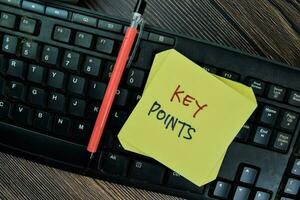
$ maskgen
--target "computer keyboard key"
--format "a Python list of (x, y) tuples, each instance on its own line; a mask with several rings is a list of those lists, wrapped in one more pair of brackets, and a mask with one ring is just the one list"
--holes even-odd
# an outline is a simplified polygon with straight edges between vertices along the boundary
[(46, 15), (62, 19), (66, 19), (68, 18), (68, 14), (69, 14), (67, 10), (61, 9), (56, 8), (47, 6), (46, 9), (45, 13)]
[(114, 63), (113, 63), (110, 62), (106, 63), (104, 70), (103, 76), (102, 80), (106, 82), (108, 82), (110, 78), (114, 67)]
[(10, 108), (11, 106), (10, 102), (1, 99), (0, 102), (0, 118), (7, 118), (9, 115)]
[(127, 81), (127, 85), (131, 87), (138, 88), (142, 88), (144, 80), (145, 74), (145, 72), (141, 70), (135, 69), (131, 68), (133, 69), (130, 69), (128, 74)]
[(85, 74), (97, 77), (98, 79), (98, 75), (99, 76), (102, 63), (102, 60), (101, 59), (89, 56), (88, 55), (85, 59), (83, 67), (83, 70)]
[(33, 126), (38, 129), (46, 131), (51, 131), (52, 125), (52, 115), (50, 113), (42, 111), (36, 111), (34, 115)]
[(21, 54), (22, 56), (23, 57), (28, 59), (35, 60), (37, 59), (38, 52), (39, 50), (38, 43), (31, 41), (30, 41), (27, 40), (23, 41)]
[(173, 38), (168, 37), (161, 35), (153, 33), (150, 33), (149, 36), (149, 40), (151, 41), (160, 43), (169, 45), (173, 45), (175, 41)]
[(71, 120), (69, 118), (60, 116), (59, 116), (55, 117), (55, 118), (53, 122), (53, 133), (57, 135), (59, 135), (70, 136)]
[(64, 73), (56, 70), (49, 70), (48, 75), (47, 85), (50, 87), (58, 89), (63, 89), (64, 87), (64, 81), (65, 77)]
[(299, 176), (300, 178), (300, 159), (295, 159), (293, 166), (291, 170), (291, 174), (296, 175), (294, 176)]
[(22, 17), (20, 21), (19, 28), (20, 31), (31, 34), (34, 34), (37, 26), (37, 21), (33, 19), (26, 17)]
[(79, 14), (77, 13), (73, 13), (72, 20), (74, 22), (85, 25), (96, 27), (97, 25), (97, 19), (93, 17), (88, 16)]
[(252, 185), (254, 184), (258, 175), (258, 170), (254, 168), (248, 167), (244, 167), (241, 174), (240, 179), (239, 178), (240, 182), (241, 182)]
[(64, 112), (65, 110), (65, 101), (66, 103), (65, 96), (63, 94), (57, 93), (50, 93), (48, 100), (48, 108), (52, 110), (60, 112)]
[(79, 67), (80, 55), (81, 54), (70, 51), (65, 51), (62, 63), (62, 67), (68, 70), (72, 70), (75, 71), (79, 70)]
[(164, 176), (165, 170), (166, 169), (162, 166), (159, 166), (151, 163), (139, 160), (133, 160), (133, 161), (129, 170), (129, 177), (136, 179), (143, 182), (147, 182), (155, 184), (161, 184)]
[(24, 63), (23, 61), (14, 59), (10, 59), (8, 63), (7, 75), (8, 75), (18, 78), (23, 79), (24, 77), (25, 68)]
[(49, 45), (45, 45), (43, 48), (41, 60), (43, 61), (41, 62), (51, 65), (56, 65), (58, 61), (59, 49), (56, 47), (54, 47)]
[(86, 102), (84, 100), (73, 98), (71, 98), (69, 104), (69, 108), (68, 110), (69, 114), (79, 117), (84, 117), (86, 108)]
[(17, 49), (18, 41), (17, 37), (12, 36), (8, 35), (4, 35), (3, 40), (2, 47), (2, 51), (8, 53), (12, 54), (16, 54)]
[(21, 5), (21, 0), (1, 0), (1, 2), (2, 2), (9, 5), (17, 7), (20, 7)]
[(46, 103), (47, 94), (45, 90), (43, 89), (38, 88), (34, 87), (30, 87), (28, 91), (28, 102), (30, 103), (41, 107), (45, 107)]
[(262, 81), (256, 79), (252, 79), (252, 78), (248, 80), (248, 84), (247, 85), (251, 87), (256, 95), (262, 96), (264, 93), (266, 87), (266, 83)]
[(32, 82), (42, 84), (42, 83), (44, 79), (45, 73), (45, 69), (43, 67), (36, 65), (29, 65), (28, 70), (27, 76), (27, 80)]
[(284, 189), (284, 193), (291, 195), (297, 195), (299, 192), (300, 184), (300, 180), (292, 178), (289, 178), (287, 181), (287, 182)]
[(44, 14), (45, 8), (45, 6), (34, 2), (28, 1), (23, 1), (22, 7), (23, 9), (39, 13)]
[(285, 97), (286, 89), (280, 86), (272, 85), (269, 88), (268, 95), (266, 96), (270, 99), (276, 100), (279, 101), (283, 101), (284, 97)]
[(283, 132), (278, 132), (275, 140), (273, 146), (274, 149), (279, 151), (286, 152), (288, 150), (292, 137), (290, 134), (282, 133)]
[(116, 154), (111, 152), (105, 154), (103, 159), (102, 162), (103, 163), (102, 166), (101, 171), (102, 171), (107, 174), (109, 174), (113, 176), (126, 176), (128, 168), (129, 162), (129, 158), (125, 156)]
[(10, 115), (12, 119), (19, 123), (26, 125), (31, 125), (32, 123), (33, 111), (28, 107), (21, 105), (14, 105), (11, 111)]
[(16, 20), (16, 16), (13, 14), (8, 13), (4, 12), (2, 12), (0, 16), (0, 26), (11, 29), (15, 28)]
[(279, 114), (279, 109), (271, 106), (264, 106), (262, 110), (261, 116), (260, 118), (260, 122), (268, 125), (271, 126), (275, 125), (277, 118)]
[(240, 77), (241, 76), (237, 74), (229, 71), (222, 71), (221, 74), (222, 77), (235, 81), (239, 81)]
[(204, 187), (199, 187), (186, 179), (185, 178), (181, 176), (177, 173), (173, 171), (169, 174), (167, 182), (167, 186), (170, 187), (182, 190), (199, 193), (202, 194), (204, 191)]
[(70, 75), (69, 80), (68, 87), (68, 91), (74, 94), (83, 95), (85, 94), (85, 91), (86, 79), (82, 77), (73, 75)]
[(53, 37), (54, 40), (61, 42), (68, 43), (70, 41), (71, 33), (71, 29), (60, 26), (56, 26), (54, 30)]
[(251, 126), (248, 124), (247, 124), (243, 125), (243, 126), (237, 135), (236, 138), (237, 139), (244, 142), (247, 141), (251, 131)]
[(118, 33), (122, 32), (122, 27), (124, 27), (120, 24), (114, 23), (107, 21), (103, 20), (99, 20), (98, 24), (98, 28), (105, 30), (111, 31), (114, 32), (118, 32)]
[(102, 53), (111, 54), (113, 52), (114, 46), (114, 41), (106, 38), (100, 37), (97, 38), (96, 50)]
[(300, 105), (300, 92), (296, 91), (292, 91), (290, 93), (289, 92), (288, 103), (292, 105), (297, 106), (299, 107)]
[(299, 115), (293, 112), (287, 111), (286, 110), (283, 114), (280, 124), (280, 128), (284, 129), (288, 131), (293, 132), (296, 126), (298, 121)]
[(234, 194), (233, 200), (245, 200), (249, 199), (250, 194), (251, 190), (248, 188), (241, 186), (237, 186), (236, 190)]
[(88, 108), (87, 113), (88, 113), (87, 116), (88, 118), (94, 121), (94, 119), (95, 121), (97, 117), (99, 112), (100, 106), (102, 104), (98, 103), (91, 103), (90, 105), (89, 103), (87, 110)]
[(85, 122), (77, 121), (74, 123), (73, 132), (73, 133), (77, 135), (78, 137), (82, 137), (85, 138), (91, 134), (91, 124)]
[(25, 101), (26, 89), (24, 85), (24, 84), (17, 82), (11, 81), (13, 82), (10, 82), (8, 86), (8, 90), (7, 92), (9, 97), (13, 98), (18, 100)]
[(263, 146), (267, 146), (269, 142), (271, 135), (272, 131), (270, 129), (262, 127), (257, 127), (253, 141), (255, 143)]
[(86, 48), (90, 48), (92, 43), (93, 37), (93, 36), (94, 35), (83, 32), (77, 32), (75, 38), (75, 42), (74, 42), (76, 46), (78, 46)]
[(127, 103), (127, 101), (129, 97), (129, 93), (127, 89), (118, 89), (116, 93), (116, 95), (115, 99), (114, 104), (118, 106), (125, 106)]
[(208, 72), (214, 74), (216, 74), (218, 70), (217, 69), (217, 68), (203, 64), (201, 64), (202, 68), (206, 70)]
[(128, 117), (129, 116), (127, 112), (123, 111), (120, 111), (116, 110), (115, 111), (111, 111), (109, 121), (111, 125), (112, 128), (114, 128), (118, 129), (122, 127), (126, 121)]
[(270, 200), (271, 196), (270, 193), (269, 193), (262, 191), (257, 191), (255, 195), (254, 200)]
[(231, 187), (231, 184), (223, 181), (217, 181), (217, 182), (214, 189), (213, 194), (213, 196), (224, 199), (227, 199), (228, 198)]
[(90, 82), (89, 97), (96, 100), (103, 100), (106, 89), (106, 84), (96, 81), (93, 80)]

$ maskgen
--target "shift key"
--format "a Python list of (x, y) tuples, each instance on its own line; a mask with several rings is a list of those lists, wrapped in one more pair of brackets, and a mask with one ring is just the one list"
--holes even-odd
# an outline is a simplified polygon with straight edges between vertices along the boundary
[(138, 160), (134, 160), (132, 163), (129, 173), (129, 176), (134, 179), (136, 179), (140, 181), (147, 182), (155, 184), (161, 184), (162, 182), (165, 171), (165, 168), (161, 166), (156, 165), (151, 163)]

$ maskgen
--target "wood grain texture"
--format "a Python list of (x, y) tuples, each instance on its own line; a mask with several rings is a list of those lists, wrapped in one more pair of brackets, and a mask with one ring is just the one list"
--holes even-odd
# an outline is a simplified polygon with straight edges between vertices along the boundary
[[(300, 20), (300, 0), (198, 0), (148, 0), (149, 3), (146, 14), (146, 18), (149, 24), (164, 29), (209, 41), (219, 44), (239, 49), (245, 52), (284, 62), (294, 66), (300, 67), (300, 40), (299, 36)], [(147, 191), (146, 191), (93, 179), (59, 170), (45, 166), (6, 154), (0, 152), (0, 199), (10, 199), (14, 200), (23, 199), (102, 199), (114, 200), (129, 199), (135, 200), (162, 199), (175, 200), (180, 199)], [(97, 10), (110, 15), (120, 16), (124, 18), (128, 18), (136, 0), (87, 0), (80, 3), (87, 6), (91, 6)]]

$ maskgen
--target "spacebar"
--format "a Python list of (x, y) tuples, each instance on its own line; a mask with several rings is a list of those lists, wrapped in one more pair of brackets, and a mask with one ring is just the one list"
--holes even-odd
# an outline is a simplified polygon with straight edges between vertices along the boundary
[(85, 146), (73, 143), (56, 138), (18, 127), (1, 122), (0, 123), (0, 146), (8, 147), (14, 150), (20, 151), (21, 154), (25, 152), (31, 155), (39, 157), (48, 161), (54, 161), (72, 167), (83, 169), (87, 160), (88, 153), (86, 151)]

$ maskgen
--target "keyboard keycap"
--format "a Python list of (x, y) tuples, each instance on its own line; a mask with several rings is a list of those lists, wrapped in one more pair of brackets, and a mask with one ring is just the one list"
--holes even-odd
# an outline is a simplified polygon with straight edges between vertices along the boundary
[(25, 101), (26, 88), (25, 87), (22, 83), (12, 81), (12, 83), (11, 81), (8, 87), (8, 95), (9, 97), (23, 101)]
[(59, 18), (62, 19), (67, 19), (68, 17), (68, 11), (65, 10), (52, 7), (47, 6), (49, 7), (47, 7), (45, 12), (46, 14), (46, 15)]
[(83, 117), (85, 115), (86, 103), (84, 100), (73, 98), (71, 98), (69, 104), (69, 114), (79, 117)]
[(88, 55), (85, 59), (84, 66), (83, 64), (83, 69), (84, 73), (92, 76), (98, 77), (100, 73), (100, 69), (102, 64), (102, 60), (101, 59), (89, 56)]
[(175, 172), (171, 172), (168, 178), (167, 185), (167, 186), (178, 189), (185, 190), (198, 193), (203, 193), (204, 191), (204, 187), (199, 187), (186, 179)]
[(28, 93), (28, 102), (30, 103), (38, 106), (45, 107), (46, 103), (47, 94), (46, 94), (45, 90), (38, 88), (34, 87), (30, 87)]
[(103, 100), (106, 88), (106, 84), (99, 82), (95, 81), (91, 81), (90, 85), (89, 96), (91, 98), (97, 100)]
[(284, 193), (292, 195), (297, 195), (298, 191), (299, 193), (300, 184), (300, 180), (295, 179), (293, 178), (289, 178), (287, 181), (286, 185), (284, 189)]
[(292, 137), (290, 134), (282, 133), (283, 132), (278, 132), (275, 140), (274, 143), (273, 147), (277, 150), (279, 151), (286, 152), (288, 150)]
[(18, 41), (18, 39), (16, 37), (8, 35), (4, 35), (2, 46), (2, 51), (8, 53), (12, 54), (16, 54), (17, 47)]
[(102, 80), (105, 82), (108, 82), (110, 78), (114, 67), (114, 63), (109, 62), (107, 63), (106, 64), (104, 70), (103, 76)]
[(91, 135), (91, 125), (88, 123), (78, 121), (74, 123), (73, 133), (75, 133), (78, 137), (82, 137), (84, 138), (88, 136), (90, 133)]
[(233, 199), (234, 200), (245, 200), (249, 199), (250, 191), (250, 190), (251, 189), (247, 188), (241, 186), (238, 186), (236, 189)]
[(77, 32), (75, 38), (75, 45), (78, 46), (86, 48), (90, 48), (92, 43), (93, 37), (92, 35), (87, 33), (81, 32)]
[(71, 120), (69, 119), (70, 118), (64, 117), (59, 116), (55, 118), (53, 124), (54, 124), (53, 127), (53, 133), (57, 135), (59, 135), (70, 136)]
[(113, 51), (114, 45), (114, 41), (106, 38), (98, 37), (96, 46), (96, 50), (102, 53), (111, 54)]
[(100, 103), (96, 104), (98, 103), (91, 103), (93, 104), (89, 104), (88, 109), (88, 115), (86, 116), (90, 117), (88, 118), (94, 121), (94, 119), (95, 121), (97, 117), (99, 112), (100, 107)]
[(243, 141), (245, 142), (245, 140), (246, 142), (250, 134), (251, 130), (251, 126), (248, 124), (244, 124), (246, 125), (243, 125), (242, 129), (241, 129), (236, 137), (238, 140)]
[(47, 85), (54, 88), (59, 89), (63, 89), (64, 87), (64, 73), (56, 70), (49, 70)]
[(20, 124), (30, 125), (32, 124), (32, 120), (33, 112), (30, 108), (22, 105), (16, 105), (14, 106), (13, 106), (12, 110), (10, 114), (11, 114), (11, 118), (17, 122), (22, 123)]
[(46, 45), (45, 45), (42, 52), (42, 56), (41, 58), (42, 62), (50, 65), (56, 65), (58, 61), (58, 56), (59, 52), (58, 48), (52, 46)]
[(270, 129), (262, 127), (257, 127), (253, 141), (255, 143), (263, 146), (267, 146), (269, 142), (272, 131)]
[(135, 69), (130, 69), (128, 74), (127, 81), (127, 85), (135, 88), (141, 88), (143, 85), (145, 75), (144, 71)]
[(248, 83), (248, 87), (249, 85), (253, 90), (256, 95), (262, 96), (264, 93), (266, 85), (263, 81), (258, 80), (254, 79), (249, 79)]
[(284, 97), (285, 97), (286, 89), (282, 87), (274, 85), (271, 85), (268, 92), (268, 95), (267, 95), (269, 99), (271, 99), (279, 101), (283, 101)]
[(18, 78), (23, 79), (24, 77), (24, 62), (19, 60), (14, 59), (10, 59), (8, 65), (7, 75), (8, 75)]
[(295, 106), (300, 106), (300, 92), (296, 91), (292, 91), (289, 95), (288, 99), (288, 103)]
[(72, 17), (72, 21), (80, 24), (96, 27), (97, 25), (97, 19), (93, 17), (88, 16), (79, 14), (78, 13), (74, 13)]
[(149, 38), (150, 41), (156, 42), (169, 45), (173, 45), (175, 42), (176, 41), (172, 38), (161, 35), (156, 34), (152, 33), (150, 33)]
[(85, 86), (86, 82), (85, 78), (80, 77), (78, 76), (72, 75), (69, 77), (68, 90), (68, 91), (74, 94), (83, 95), (84, 95), (85, 91)]
[(264, 106), (262, 112), (260, 119), (260, 122), (271, 126), (275, 125), (275, 123), (279, 114), (279, 109), (274, 107), (268, 106)]
[(7, 118), (9, 115), (10, 108), (11, 106), (10, 102), (4, 100), (0, 100), (0, 118)]
[(72, 70), (75, 71), (79, 70), (79, 65), (80, 57), (79, 53), (77, 53), (70, 51), (65, 51), (64, 57), (62, 63), (62, 67), (63, 67), (68, 70)]
[(203, 68), (204, 69), (208, 72), (213, 74), (217, 74), (217, 70), (218, 72), (217, 68), (211, 66), (205, 65), (201, 65)]
[(31, 34), (34, 34), (36, 29), (37, 23), (37, 21), (36, 20), (25, 17), (22, 17), (20, 22), (19, 29), (20, 31)]
[(113, 153), (108, 153), (104, 155), (103, 163), (102, 168), (101, 168), (103, 172), (114, 176), (126, 176), (127, 171), (129, 163), (129, 159), (127, 157)]
[(231, 187), (230, 183), (229, 183), (222, 181), (218, 181), (216, 184), (216, 185), (213, 192), (213, 196), (220, 198), (222, 198), (227, 199), (230, 191)]
[(99, 20), (98, 24), (98, 28), (105, 30), (106, 30), (114, 32), (118, 32), (118, 33), (122, 32), (122, 25), (118, 24), (103, 20)]
[(285, 111), (281, 120), (280, 126), (281, 128), (291, 132), (293, 132), (297, 124), (299, 116), (298, 114), (288, 111)]
[(13, 29), (15, 27), (16, 21), (16, 16), (12, 14), (4, 12), (2, 12), (0, 16), (0, 26), (7, 28)]
[(64, 112), (65, 110), (65, 96), (63, 94), (55, 93), (50, 93), (48, 101), (48, 108), (52, 110), (60, 112)]
[(155, 184), (161, 184), (164, 174), (165, 170), (164, 167), (152, 164), (152, 163), (136, 160), (134, 160), (129, 171), (129, 176), (132, 178), (145, 182), (149, 182)]
[(261, 191), (257, 191), (255, 195), (254, 200), (270, 200), (271, 196), (269, 193)]
[(222, 77), (235, 81), (239, 81), (240, 77), (238, 74), (232, 72), (226, 71), (222, 71), (221, 74)]
[(39, 13), (43, 14), (45, 10), (45, 6), (44, 6), (40, 4), (28, 1), (23, 1), (22, 7), (23, 9)]
[(35, 65), (30, 65), (28, 68), (27, 80), (35, 83), (39, 83), (41, 84), (43, 82), (45, 73), (45, 69), (43, 67)]
[(23, 45), (22, 46), (22, 53), (21, 51), (22, 57), (29, 59), (34, 60), (38, 59), (37, 58), (38, 50), (38, 43), (30, 41), (24, 41)]
[(71, 33), (71, 29), (66, 28), (61, 26), (56, 26), (53, 34), (53, 39), (57, 41), (68, 43), (70, 41)]
[(247, 184), (253, 185), (255, 182), (258, 175), (258, 170), (254, 168), (248, 167), (244, 167), (242, 171), (242, 173), (240, 177), (240, 181)]
[(296, 159), (294, 162), (293, 166), (291, 170), (291, 172), (293, 175), (300, 176), (300, 159)]
[(33, 124), (35, 128), (46, 131), (51, 131), (52, 125), (52, 117), (49, 113), (42, 111), (36, 111), (36, 113), (34, 115), (34, 120)]
[(9, 5), (17, 7), (21, 7), (21, 0), (1, 0), (1, 2), (2, 2)]
[(129, 98), (128, 90), (126, 89), (118, 89), (116, 93), (116, 95), (115, 99), (114, 104), (118, 106), (125, 106), (127, 104), (128, 96)]
[(126, 121), (128, 117), (128, 113), (123, 111), (112, 111), (110, 114), (110, 116), (109, 121), (112, 127), (113, 128), (118, 129), (122, 127)]

